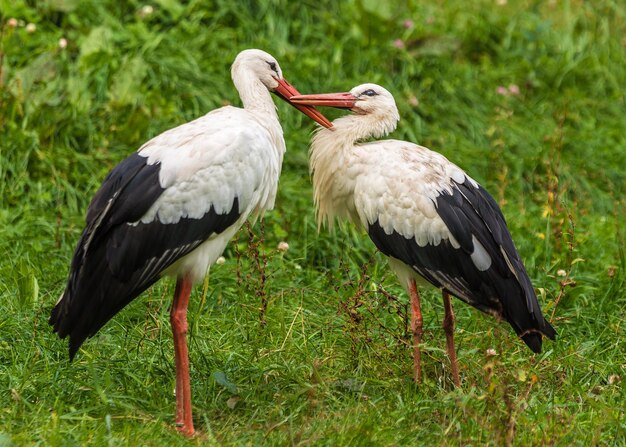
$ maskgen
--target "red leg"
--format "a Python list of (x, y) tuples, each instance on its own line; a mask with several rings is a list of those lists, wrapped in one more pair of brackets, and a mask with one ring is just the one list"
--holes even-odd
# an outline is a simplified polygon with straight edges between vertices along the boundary
[(420, 345), (423, 332), (423, 320), (421, 310), (421, 306), (419, 292), (418, 294), (416, 283), (414, 279), (410, 279), (408, 284), (410, 297), (411, 297), (411, 309), (412, 313), (411, 324), (411, 329), (413, 334), (414, 350), (413, 354), (414, 364), (414, 380), (417, 384), (421, 378), (421, 358)]
[(444, 306), (444, 313), (443, 326), (446, 336), (448, 354), (451, 364), (451, 369), (454, 383), (458, 388), (460, 385), (460, 380), (454, 341), (454, 315), (449, 293), (444, 290), (442, 291)]
[(186, 341), (186, 335), (188, 330), (187, 317), (187, 310), (192, 284), (188, 276), (185, 276), (177, 280), (175, 293), (170, 315), (174, 342), (176, 373), (176, 421), (177, 429), (186, 436), (192, 436), (195, 431), (193, 426), (189, 369), (188, 351)]

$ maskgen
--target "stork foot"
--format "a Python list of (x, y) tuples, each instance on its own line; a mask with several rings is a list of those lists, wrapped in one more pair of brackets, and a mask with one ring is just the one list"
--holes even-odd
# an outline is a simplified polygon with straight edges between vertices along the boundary
[(187, 437), (191, 437), (194, 436), (195, 432), (193, 425), (189, 427), (185, 425), (179, 426), (177, 423), (177, 431), (183, 435)]

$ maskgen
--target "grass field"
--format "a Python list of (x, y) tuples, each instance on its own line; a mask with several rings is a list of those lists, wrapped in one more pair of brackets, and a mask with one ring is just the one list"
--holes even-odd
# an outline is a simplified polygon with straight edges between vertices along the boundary
[[(624, 252), (626, 209), (626, 6), (621, 0), (377, 1), (201, 1), (156, 0), (152, 3), (66, 0), (0, 0), (0, 446), (43, 445), (358, 445), (626, 445), (626, 258)], [(425, 291), (424, 383), (413, 385), (410, 337), (407, 327), (407, 297), (368, 238), (349, 225), (317, 234), (306, 152), (314, 123), (277, 101), (288, 148), (276, 208), (249, 231), (243, 229), (225, 253), (226, 263), (213, 267), (204, 288), (195, 288), (190, 309), (190, 351), (196, 439), (182, 439), (173, 428), (174, 394), (173, 353), (168, 313), (173, 287), (171, 280), (161, 281), (124, 310), (82, 348), (73, 364), (67, 360), (67, 344), (52, 334), (46, 318), (64, 287), (71, 256), (83, 225), (86, 206), (107, 172), (150, 137), (227, 103), (239, 104), (228, 69), (240, 49), (260, 47), (278, 57), (287, 78), (303, 92), (347, 90), (362, 82), (378, 82), (394, 93), (403, 119), (393, 137), (414, 141), (441, 152), (481, 182), (500, 203), (545, 312), (559, 333), (557, 342), (545, 342), (543, 354), (533, 355), (507, 327), (455, 300), (462, 388), (453, 389), (441, 326), (443, 307), (437, 290)], [(281, 240), (290, 244), (286, 253), (276, 249)]]

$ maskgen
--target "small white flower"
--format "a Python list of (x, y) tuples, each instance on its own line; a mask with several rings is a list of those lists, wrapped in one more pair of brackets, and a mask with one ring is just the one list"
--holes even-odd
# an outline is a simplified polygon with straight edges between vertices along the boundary
[(58, 42), (59, 48), (64, 49), (66, 48), (68, 43), (67, 39), (63, 38), (60, 38)]
[(34, 23), (28, 23), (25, 28), (27, 32), (31, 34), (35, 32), (37, 27), (36, 26)]
[(225, 263), (226, 261), (225, 257), (221, 256), (219, 257), (218, 257), (215, 263), (218, 265), (221, 265)]
[(560, 268), (557, 272), (557, 275), (563, 277), (567, 276), (567, 274), (565, 270), (561, 269)]
[(11, 19), (8, 19), (7, 24), (10, 28), (15, 28), (18, 26), (18, 22), (17, 19), (13, 18), (9, 18)]
[(145, 5), (141, 8), (140, 13), (142, 16), (146, 16), (151, 15), (154, 11), (154, 9), (152, 5)]
[(486, 350), (486, 354), (488, 357), (492, 357), (497, 355), (496, 349), (490, 348)]
[(287, 242), (283, 241), (281, 241), (278, 245), (277, 249), (281, 252), (285, 252), (289, 249), (289, 245)]
[(613, 375), (609, 375), (608, 380), (608, 384), (611, 385), (618, 383), (621, 381), (621, 377), (620, 376), (616, 374), (611, 374)]

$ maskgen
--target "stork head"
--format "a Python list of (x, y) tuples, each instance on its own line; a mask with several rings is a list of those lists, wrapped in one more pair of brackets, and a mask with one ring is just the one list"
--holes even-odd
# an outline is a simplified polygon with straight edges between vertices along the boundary
[(300, 94), (283, 76), (281, 67), (273, 56), (266, 52), (258, 49), (248, 49), (239, 53), (232, 66), (231, 75), (234, 82), (241, 95), (245, 94), (245, 85), (250, 78), (255, 78), (263, 84), (268, 90), (281, 98), (324, 127), (332, 127), (332, 124), (318, 111), (312, 106), (293, 104), (290, 99), (293, 96)]
[(326, 106), (349, 110), (358, 115), (362, 115), (369, 118), (370, 134), (374, 136), (382, 136), (394, 130), (400, 118), (395, 101), (391, 93), (377, 84), (368, 83), (354, 87), (350, 92), (303, 95), (295, 96), (291, 98), (292, 103), (300, 105), (319, 106)]
[(278, 80), (283, 79), (282, 71), (276, 59), (271, 55), (263, 50), (255, 49), (247, 49), (238, 54), (232, 66), (232, 75), (234, 80), (244, 71), (252, 74), (262, 82), (268, 90), (272, 91), (278, 87)]

